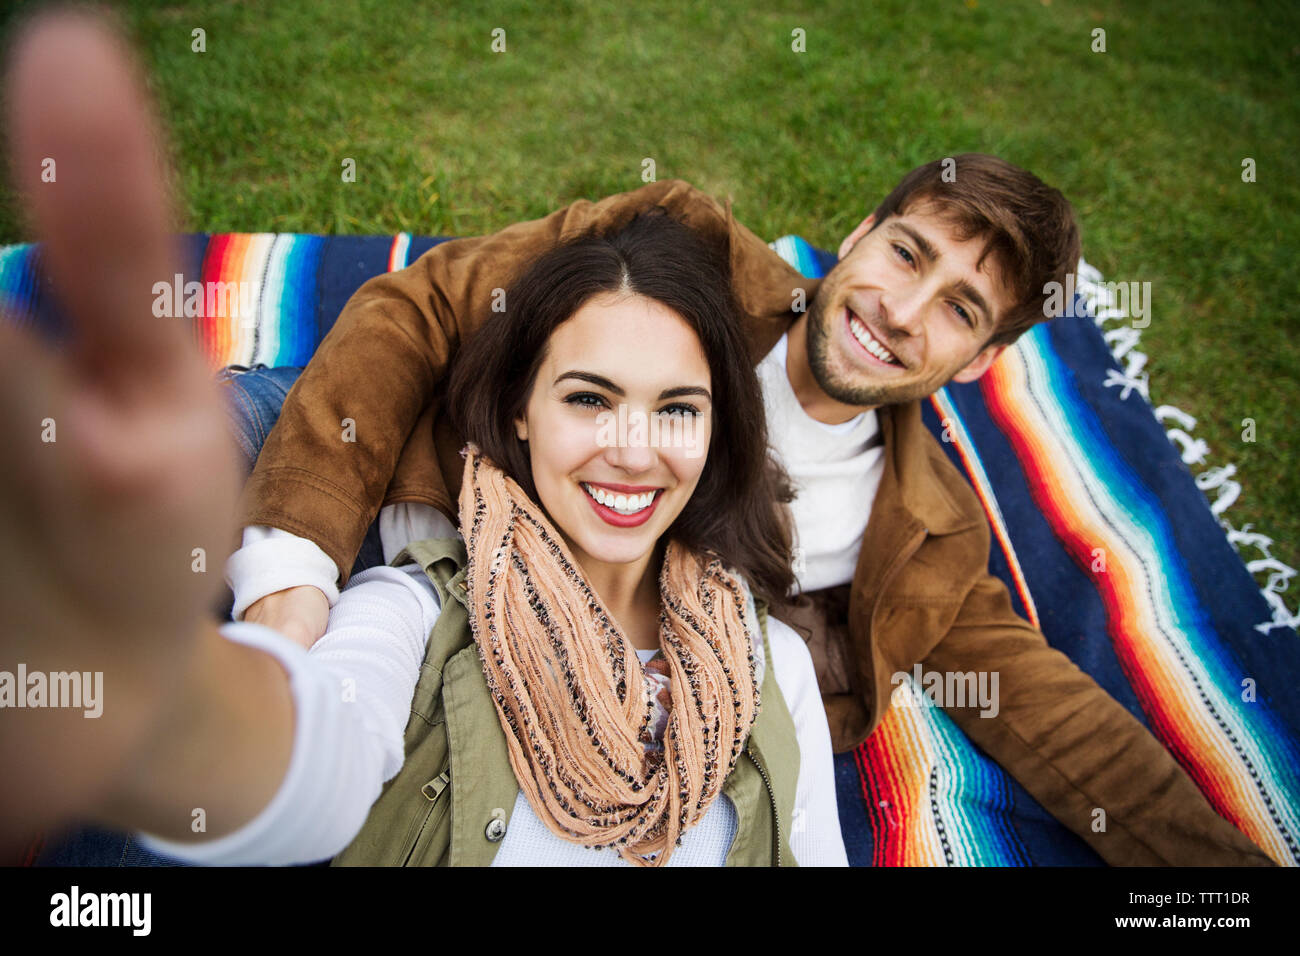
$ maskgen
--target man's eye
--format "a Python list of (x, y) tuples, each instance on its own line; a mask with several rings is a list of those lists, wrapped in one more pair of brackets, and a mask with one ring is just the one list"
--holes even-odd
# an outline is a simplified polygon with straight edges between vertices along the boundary
[(964, 307), (957, 303), (952, 303), (952, 308), (967, 325), (973, 328), (975, 324), (974, 318)]
[(565, 399), (566, 403), (589, 408), (597, 408), (606, 405), (603, 397), (594, 393), (587, 393), (585, 392), (572, 394)]
[(897, 244), (893, 244), (893, 249), (910, 265), (914, 264), (915, 261), (909, 250), (902, 246)]

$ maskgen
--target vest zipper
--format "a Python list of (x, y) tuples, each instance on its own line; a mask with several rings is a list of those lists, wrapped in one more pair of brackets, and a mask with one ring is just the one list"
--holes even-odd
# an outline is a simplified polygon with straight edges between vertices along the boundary
[(431, 803), (435, 803), (449, 782), (450, 774), (449, 769), (427, 783), (421, 788), (421, 791)]
[(781, 864), (781, 830), (774, 792), (768, 773), (762, 764), (747, 747), (746, 752), (758, 770), (768, 793), (773, 815), (773, 822), (775, 834), (774, 852), (775, 866), (779, 868)]
[(404, 859), (402, 865), (407, 866), (415, 851), (431, 817), (433, 810), (449, 783), (451, 771), (447, 770), (442, 773), (422, 786), (421, 791), (430, 803), (425, 812), (425, 816), (413, 842)]

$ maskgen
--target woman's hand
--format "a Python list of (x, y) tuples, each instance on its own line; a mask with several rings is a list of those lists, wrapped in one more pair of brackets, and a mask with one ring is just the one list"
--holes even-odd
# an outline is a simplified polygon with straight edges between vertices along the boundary
[(324, 633), (328, 624), (330, 607), (327, 596), (319, 588), (309, 585), (287, 588), (268, 595), (250, 605), (245, 612), (243, 620), (264, 625), (277, 631), (308, 650)]
[(155, 283), (171, 284), (178, 269), (162, 144), (140, 73), (117, 33), (93, 13), (61, 11), (39, 16), (16, 37), (5, 79), (7, 136), (14, 180), (30, 216), (71, 333), (56, 349), (0, 318), (0, 446), (5, 449), (0, 487), (0, 671), (102, 675), (102, 715), (90, 719), (78, 707), (7, 708), (0, 720), (0, 849), (88, 808), (112, 790), (113, 777), (136, 759), (170, 708), (211, 622), (204, 623), (221, 584), (220, 567), (235, 537), (234, 513), (239, 484), (238, 460), (216, 389), (182, 319), (154, 317)]

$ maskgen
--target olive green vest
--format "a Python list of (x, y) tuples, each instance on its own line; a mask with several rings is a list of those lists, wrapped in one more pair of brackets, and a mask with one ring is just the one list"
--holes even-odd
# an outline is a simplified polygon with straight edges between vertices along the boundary
[[(519, 787), (508, 757), (506, 739), (484, 677), (468, 619), (464, 579), (467, 554), (460, 538), (439, 538), (412, 543), (393, 561), (394, 567), (414, 561), (423, 568), (437, 590), (441, 611), (429, 638), (404, 737), (406, 758), (400, 771), (386, 785), (357, 836), (333, 861), (334, 865), (441, 866), (489, 866), (508, 827)], [(730, 866), (796, 865), (788, 843), (799, 764), (799, 751), (793, 722), (777, 683), (766, 628), (766, 607), (757, 603), (766, 659), (761, 695), (762, 705), (743, 752), (722, 790), (735, 806), (739, 824), (725, 863)]]

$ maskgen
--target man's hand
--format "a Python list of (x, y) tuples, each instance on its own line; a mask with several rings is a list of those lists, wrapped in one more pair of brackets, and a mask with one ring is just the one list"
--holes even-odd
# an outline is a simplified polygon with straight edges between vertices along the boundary
[(239, 468), (218, 395), (182, 320), (153, 316), (154, 283), (171, 283), (177, 268), (161, 141), (141, 76), (117, 33), (92, 13), (62, 11), (37, 17), (17, 37), (5, 79), (7, 136), (14, 180), (31, 216), (72, 335), (57, 352), (0, 317), (0, 445), (6, 452), (0, 475), (0, 671), (103, 673), (101, 718), (88, 719), (79, 708), (6, 709), (0, 713), (0, 849), (95, 804), (112, 786), (112, 777), (134, 761), (175, 692), (221, 582), (220, 566), (233, 539)]
[(244, 613), (243, 620), (264, 625), (278, 631), (307, 650), (323, 635), (328, 624), (330, 606), (327, 596), (317, 587), (305, 585), (285, 589), (268, 595), (251, 604)]

